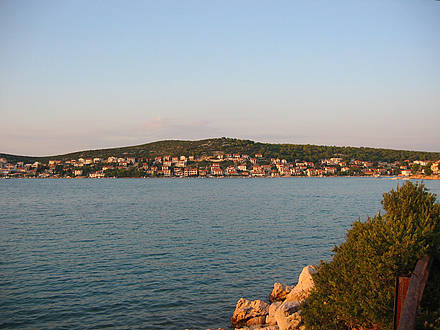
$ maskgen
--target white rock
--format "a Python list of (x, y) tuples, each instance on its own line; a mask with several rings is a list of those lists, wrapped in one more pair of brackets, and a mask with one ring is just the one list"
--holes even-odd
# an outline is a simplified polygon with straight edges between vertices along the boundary
[(264, 324), (269, 311), (269, 304), (261, 300), (256, 300), (252, 301), (242, 298), (237, 302), (236, 308), (231, 318), (231, 322), (234, 327), (241, 327), (251, 325), (257, 325)]
[(249, 327), (239, 328), (235, 328), (235, 330), (279, 330), (279, 327), (275, 325), (274, 326), (270, 326), (264, 325), (265, 326), (252, 327), (254, 326)]
[(288, 293), (294, 288), (293, 286), (289, 286), (279, 283), (274, 283), (274, 286), (272, 291), (270, 295), (270, 301), (273, 302), (277, 301), (281, 301), (285, 300)]
[(300, 315), (299, 308), (299, 303), (285, 301), (276, 309), (275, 313), (275, 317), (279, 330), (294, 330), (298, 329), (302, 323), (302, 319)]
[(269, 307), (269, 312), (266, 318), (266, 324), (271, 325), (276, 325), (275, 313), (276, 311), (282, 303), (281, 301), (279, 301), (272, 303)]
[(301, 302), (309, 296), (311, 291), (314, 287), (314, 282), (312, 276), (318, 270), (313, 266), (307, 266), (303, 268), (299, 278), (298, 284), (288, 293), (286, 297), (286, 301), (293, 302)]
[(266, 319), (267, 315), (261, 315), (259, 316), (258, 316), (251, 318), (246, 321), (246, 325), (249, 326), (260, 326), (265, 324), (266, 323)]

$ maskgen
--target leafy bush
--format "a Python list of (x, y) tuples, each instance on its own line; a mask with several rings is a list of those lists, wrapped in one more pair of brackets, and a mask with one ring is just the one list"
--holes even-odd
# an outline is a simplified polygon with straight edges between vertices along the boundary
[[(348, 232), (345, 242), (334, 248), (334, 258), (329, 262), (321, 262), (318, 273), (314, 275), (316, 288), (302, 308), (307, 329), (325, 330), (334, 329), (392, 329), (395, 279), (398, 274), (411, 274), (418, 259), (427, 254), (434, 256), (437, 264), (440, 254), (440, 204), (436, 203), (436, 196), (428, 192), (424, 185), (409, 182), (402, 186), (385, 194), (382, 203), (385, 211), (384, 215), (379, 214), (363, 223), (359, 220), (353, 223), (352, 227)], [(420, 324), (424, 324), (424, 320), (438, 321), (440, 294), (440, 282), (437, 278), (427, 289), (430, 293), (422, 304)], [(433, 322), (433, 329), (438, 329)]]

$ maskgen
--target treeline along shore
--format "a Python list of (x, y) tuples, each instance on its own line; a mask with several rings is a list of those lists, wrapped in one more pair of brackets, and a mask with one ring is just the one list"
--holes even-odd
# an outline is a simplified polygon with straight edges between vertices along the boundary
[(439, 178), (440, 153), (383, 149), (326, 146), (258, 143), (253, 141), (224, 138), (196, 141), (161, 141), (143, 145), (128, 147), (85, 151), (56, 156), (36, 157), (0, 154), (0, 177), (7, 178), (19, 177), (32, 178), (86, 178), (123, 177), (278, 177), (303, 176), (315, 177), (332, 176), (392, 176), (430, 178), (435, 179)]

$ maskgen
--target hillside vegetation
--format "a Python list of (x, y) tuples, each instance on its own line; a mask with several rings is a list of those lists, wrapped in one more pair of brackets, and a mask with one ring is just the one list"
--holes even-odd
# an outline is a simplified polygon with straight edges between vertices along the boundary
[(134, 146), (94, 150), (89, 150), (60, 155), (41, 157), (18, 156), (0, 153), (0, 157), (4, 157), (9, 161), (15, 162), (20, 161), (29, 162), (33, 161), (64, 160), (83, 158), (92, 158), (96, 157), (103, 158), (111, 156), (122, 157), (136, 157), (149, 158), (167, 155), (176, 156), (180, 155), (207, 156), (217, 153), (235, 153), (253, 155), (258, 152), (266, 158), (282, 158), (290, 161), (299, 160), (315, 162), (329, 157), (340, 157), (346, 160), (356, 159), (374, 161), (384, 161), (388, 162), (410, 160), (440, 160), (440, 153), (372, 148), (362, 147), (345, 147), (289, 144), (275, 144), (255, 142), (250, 140), (243, 140), (231, 138), (214, 138), (205, 140), (191, 141), (167, 140)]

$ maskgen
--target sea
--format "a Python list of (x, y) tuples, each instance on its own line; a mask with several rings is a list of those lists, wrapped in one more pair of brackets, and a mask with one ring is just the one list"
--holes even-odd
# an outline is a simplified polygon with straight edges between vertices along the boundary
[[(353, 221), (376, 215), (381, 209), (382, 195), (404, 182), (387, 178), (279, 178), (169, 179), (20, 179), (0, 180), (0, 329), (188, 329), (227, 328), (237, 300), (242, 297), (250, 299), (267, 299), (275, 282), (295, 284), (303, 266), (331, 259), (333, 247), (341, 243)], [(424, 181), (432, 193), (440, 194), (440, 181)]]

